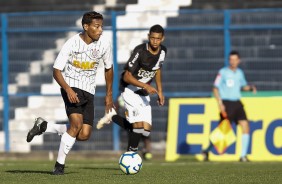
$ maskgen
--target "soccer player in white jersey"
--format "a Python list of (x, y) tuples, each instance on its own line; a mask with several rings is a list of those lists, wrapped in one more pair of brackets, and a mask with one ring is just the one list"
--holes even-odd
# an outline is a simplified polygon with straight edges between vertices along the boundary
[[(161, 70), (167, 51), (166, 47), (161, 44), (164, 40), (164, 29), (159, 25), (155, 25), (150, 28), (148, 36), (149, 42), (141, 44), (135, 47), (127, 63), (121, 76), (120, 84), (126, 111), (126, 120), (112, 111), (99, 120), (97, 124), (98, 129), (102, 128), (106, 124), (108, 124), (112, 121), (127, 130), (129, 130), (128, 146), (127, 151), (138, 151), (138, 145), (142, 135), (148, 137), (150, 134), (152, 126), (152, 115), (149, 95), (156, 94), (158, 95), (158, 104), (163, 106), (165, 102), (162, 86)], [(156, 88), (149, 84), (155, 79), (156, 84)]]
[(61, 94), (64, 101), (68, 118), (70, 124), (68, 128), (66, 125), (59, 125), (48, 123), (42, 117), (37, 118), (33, 127), (28, 133), (27, 138), (27, 142), (31, 141), (35, 135), (39, 135), (45, 132), (50, 132), (57, 133), (62, 135), (57, 160), (53, 172), (54, 175), (60, 175), (64, 174), (65, 160), (67, 155), (73, 146), (76, 140), (83, 141), (88, 140), (91, 135), (94, 117), (94, 97), (96, 85), (95, 77), (99, 63), (103, 62), (105, 69), (106, 90), (105, 103), (105, 111), (108, 113), (113, 106), (112, 92), (113, 70), (111, 42), (102, 35), (103, 27), (103, 16), (99, 13), (92, 11), (84, 14), (82, 20), (83, 32), (77, 34), (70, 38), (63, 46), (55, 61), (53, 68), (53, 76), (61, 88)]
[[(250, 141), (250, 137), (249, 132), (250, 131), (249, 122), (243, 105), (240, 99), (241, 97), (241, 90), (246, 91), (253, 91), (254, 94), (257, 91), (255, 86), (247, 84), (243, 70), (238, 67), (240, 63), (240, 54), (236, 51), (231, 51), (229, 55), (229, 66), (224, 67), (220, 69), (218, 73), (214, 83), (213, 92), (217, 102), (220, 113), (220, 119), (229, 118), (230, 122), (234, 122), (242, 127), (242, 133), (243, 131), (242, 140), (242, 150), (241, 155), (239, 161), (244, 162), (248, 162), (247, 154)], [(209, 152), (213, 146), (211, 142), (206, 150), (202, 152), (205, 161), (208, 161), (209, 157)]]

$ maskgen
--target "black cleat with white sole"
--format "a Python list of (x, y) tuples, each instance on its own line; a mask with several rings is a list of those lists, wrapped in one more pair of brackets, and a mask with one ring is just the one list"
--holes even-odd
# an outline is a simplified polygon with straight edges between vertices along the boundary
[(46, 131), (47, 127), (47, 120), (46, 122), (43, 118), (39, 117), (35, 119), (35, 122), (33, 128), (28, 132), (26, 141), (29, 142), (31, 142), (34, 137), (34, 136), (39, 135), (40, 135), (44, 132)]
[(64, 169), (65, 165), (61, 164), (57, 162), (56, 161), (54, 169), (52, 173), (52, 175), (64, 175)]

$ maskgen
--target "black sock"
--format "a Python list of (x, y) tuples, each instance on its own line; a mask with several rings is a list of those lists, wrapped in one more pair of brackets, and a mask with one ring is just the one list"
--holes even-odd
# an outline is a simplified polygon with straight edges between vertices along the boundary
[(129, 131), (128, 134), (128, 146), (127, 151), (136, 151), (134, 152), (138, 151), (138, 145), (142, 135), (141, 133), (137, 133), (132, 131)]
[(212, 147), (213, 149), (213, 145), (210, 141), (209, 144), (207, 148), (203, 150), (203, 152), (207, 152), (211, 151)]
[(127, 130), (132, 131), (132, 124), (127, 121), (126, 118), (122, 117), (118, 115), (114, 115), (113, 117), (112, 115), (112, 121), (121, 127)]

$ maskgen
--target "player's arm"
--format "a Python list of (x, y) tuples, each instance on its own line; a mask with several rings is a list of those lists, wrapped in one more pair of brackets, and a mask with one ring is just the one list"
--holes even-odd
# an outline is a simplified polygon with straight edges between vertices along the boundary
[(112, 93), (113, 77), (113, 67), (112, 67), (108, 69), (106, 67), (105, 70), (105, 74), (106, 88), (105, 105), (106, 110), (107, 114), (114, 105), (113, 102)]
[(144, 89), (150, 94), (156, 94), (157, 92), (157, 90), (153, 87), (148, 84), (138, 81), (132, 74), (133, 72), (137, 70), (139, 63), (140, 58), (142, 54), (142, 52), (137, 46), (133, 51), (128, 61), (127, 62), (127, 66), (126, 64), (125, 71), (123, 77), (123, 81), (127, 83)]
[(62, 75), (61, 70), (54, 68), (53, 71), (53, 76), (54, 78), (61, 87), (62, 88), (65, 90), (68, 96), (69, 101), (72, 103), (79, 103), (79, 99), (78, 99), (77, 95), (72, 89), (65, 81)]
[(223, 117), (227, 117), (226, 110), (225, 112), (225, 107), (220, 96), (218, 88), (214, 86), (213, 89), (213, 94), (215, 98), (218, 105), (219, 110)]
[(257, 91), (257, 90), (255, 85), (247, 85), (243, 87), (242, 90), (245, 91), (252, 91), (255, 95)]
[(158, 93), (158, 101), (159, 105), (163, 106), (165, 102), (165, 99), (163, 94), (162, 85), (162, 78), (161, 69), (158, 69), (155, 77), (156, 84)]
[(222, 78), (223, 74), (222, 76), (222, 71), (220, 70), (216, 77), (215, 82), (214, 80), (213, 94), (215, 98), (218, 105), (219, 110), (223, 117), (227, 117), (226, 110), (225, 112), (225, 107), (223, 103), (219, 92), (219, 88), (222, 84), (222, 80), (223, 80)]
[(132, 74), (132, 73), (127, 70), (126, 70), (123, 77), (124, 82), (127, 82), (125, 83), (130, 84), (144, 89), (150, 94), (155, 94), (159, 92), (155, 89), (155, 88), (148, 84), (138, 81)]
[(254, 86), (256, 85), (248, 85), (246, 80), (244, 72), (241, 70), (240, 71), (240, 75), (241, 73), (240, 78), (241, 76), (240, 81), (240, 83), (242, 87), (242, 90), (245, 91), (251, 91), (255, 94), (257, 91), (256, 87)]

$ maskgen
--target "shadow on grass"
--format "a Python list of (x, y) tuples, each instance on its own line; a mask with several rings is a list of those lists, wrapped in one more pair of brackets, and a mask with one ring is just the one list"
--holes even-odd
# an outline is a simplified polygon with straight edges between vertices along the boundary
[(109, 167), (105, 168), (107, 167), (100, 168), (102, 167), (82, 167), (79, 169), (93, 170), (121, 170), (119, 168), (115, 168)]
[(105, 168), (91, 167), (82, 167), (79, 169), (94, 170), (103, 170), (110, 171), (108, 170), (115, 171), (121, 171), (119, 173), (111, 174), (113, 175), (120, 176), (125, 175), (123, 176), (128, 176), (122, 172), (119, 168), (115, 168), (109, 167), (107, 168), (103, 167)]
[[(52, 175), (52, 172), (50, 171), (43, 171), (27, 170), (8, 170), (4, 172), (15, 174), (43, 174)], [(68, 173), (64, 173), (64, 175), (68, 174), (77, 173), (75, 172), (66, 172)]]

